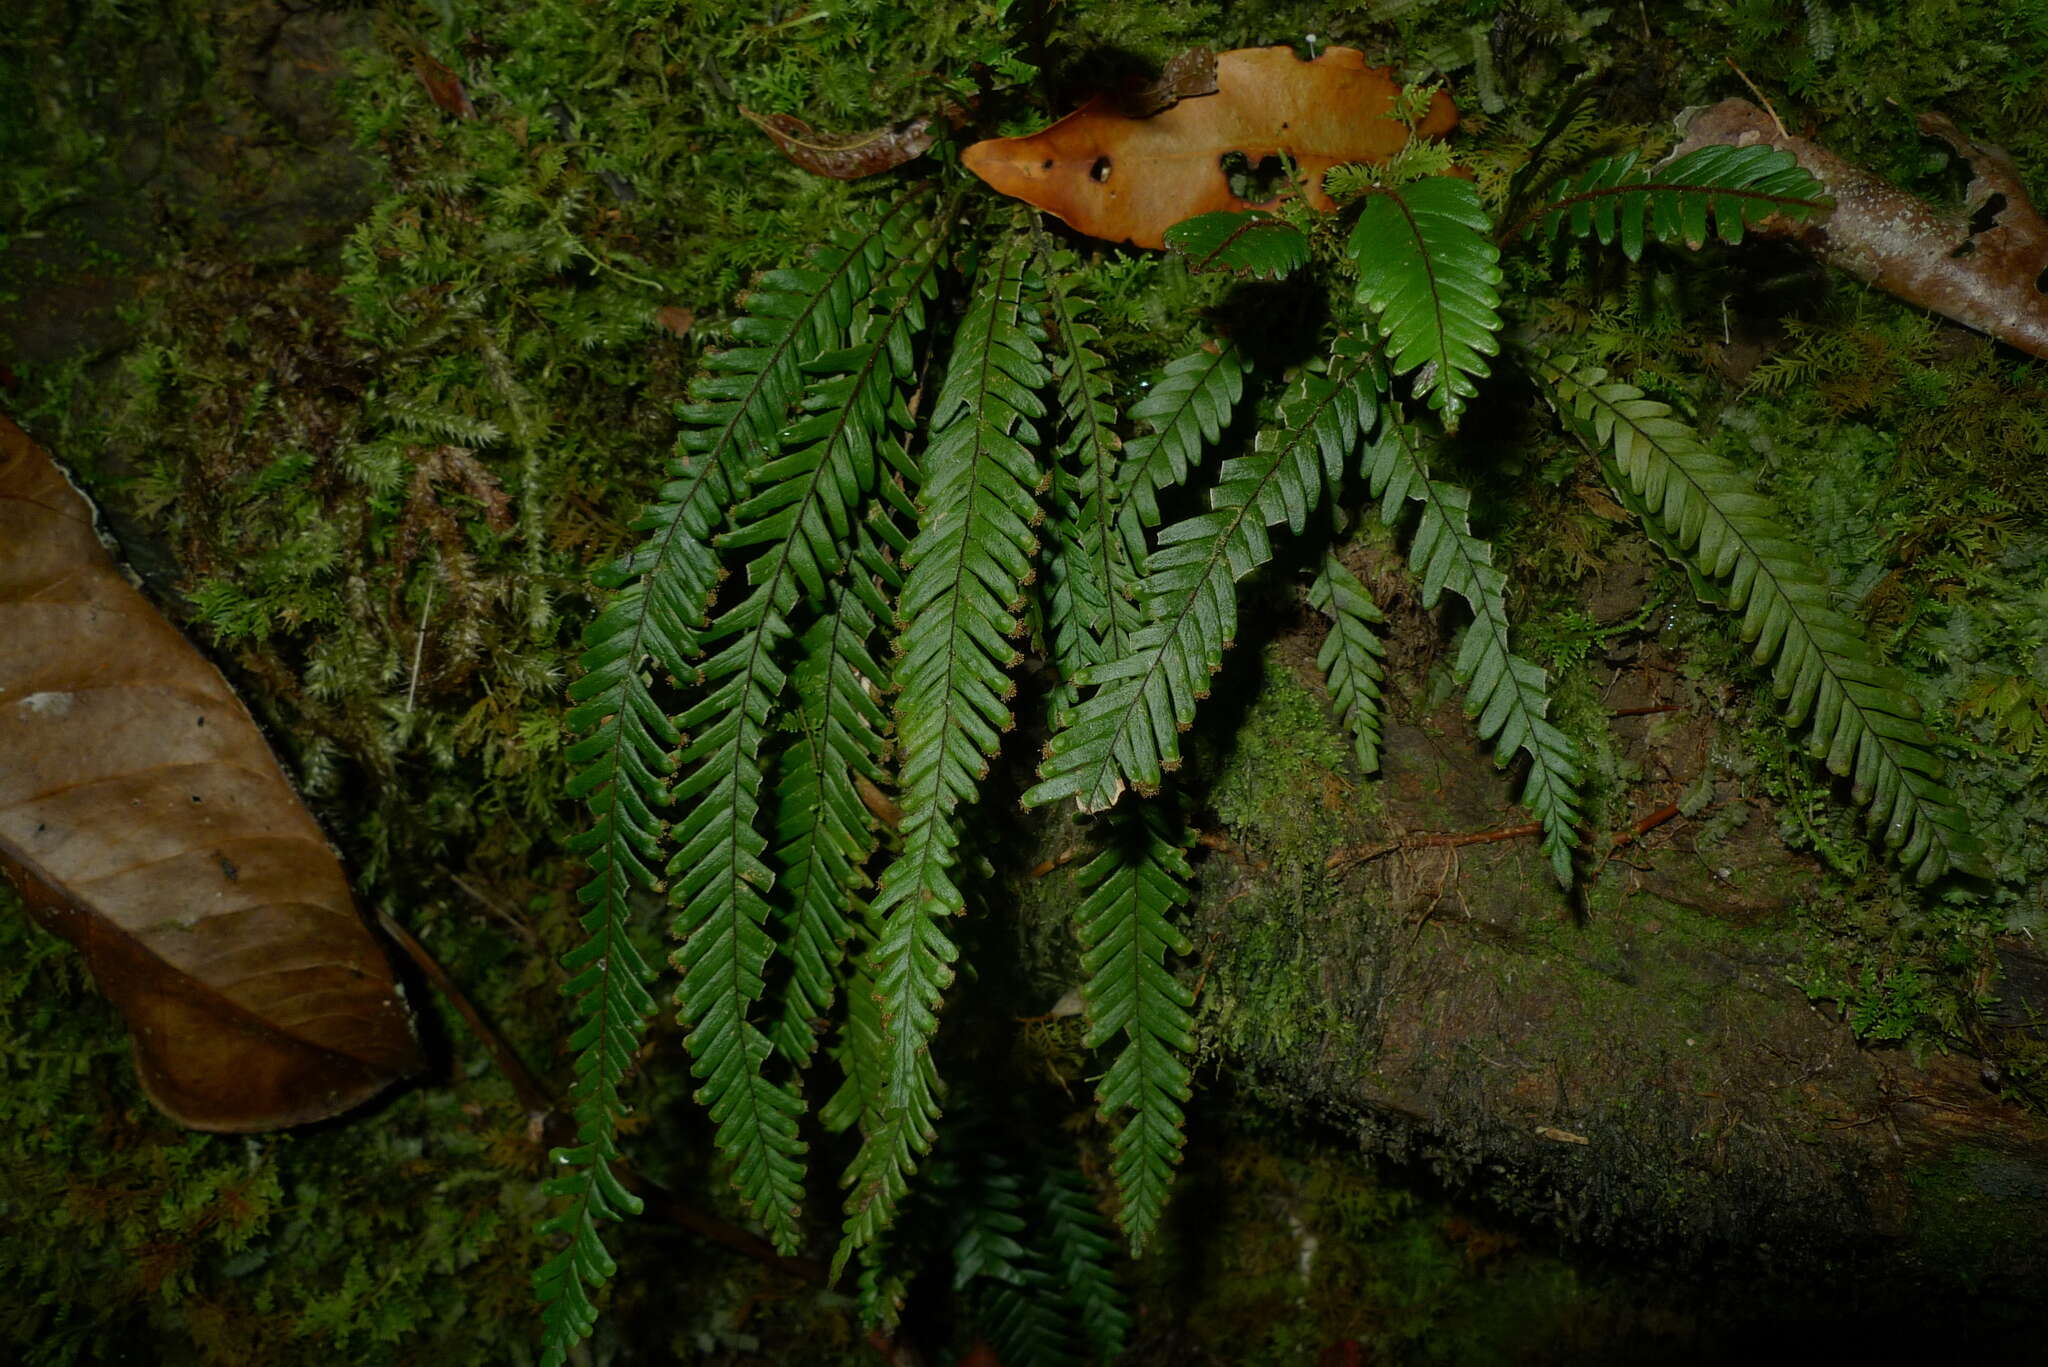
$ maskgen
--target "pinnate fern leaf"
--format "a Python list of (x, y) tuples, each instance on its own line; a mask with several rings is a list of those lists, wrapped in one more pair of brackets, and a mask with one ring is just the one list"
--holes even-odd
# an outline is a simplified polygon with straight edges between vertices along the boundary
[(1505, 574), (1492, 563), (1492, 546), (1469, 531), (1469, 494), (1460, 487), (1431, 479), (1413, 431), (1400, 422), (1388, 421), (1363, 459), (1372, 493), (1382, 501), (1382, 516), (1392, 524), (1404, 500), (1415, 500), (1421, 510), (1410, 548), (1410, 564), (1420, 578), (1422, 606), (1432, 608), (1446, 588), (1463, 598), (1473, 614), (1453, 666), (1454, 677), (1466, 691), (1466, 709), (1481, 739), (1494, 742), (1496, 763), (1504, 766), (1520, 751), (1530, 761), (1520, 800), (1543, 827), (1543, 848), (1561, 885), (1569, 887), (1579, 811), (1577, 758), (1571, 742), (1548, 719), (1548, 677), (1538, 665), (1512, 652), (1505, 603)]
[(1822, 186), (1786, 151), (1766, 146), (1720, 146), (1706, 146), (1661, 166), (1639, 169), (1635, 152), (1600, 160), (1557, 189), (1550, 202), (1529, 217), (1521, 231), (1549, 240), (1567, 231), (1577, 236), (1595, 235), (1604, 246), (1619, 241), (1629, 260), (1637, 260), (1647, 239), (1699, 248), (1708, 240), (1711, 223), (1725, 243), (1741, 243), (1746, 229), (1772, 214), (1802, 220), (1828, 207)]
[(704, 634), (716, 648), (699, 670), (704, 691), (678, 722), (697, 731), (685, 744), (673, 798), (680, 808), (668, 870), (678, 949), (671, 959), (682, 980), (675, 997), (696, 1076), (737, 1189), (780, 1249), (796, 1250), (804, 1147), (796, 1132), (804, 1107), (793, 1088), (764, 1074), (772, 1041), (748, 1019), (765, 986), (772, 873), (762, 859), (768, 841), (760, 830), (761, 756), (786, 679), (780, 658), (793, 632), (788, 620), (805, 592), (823, 595), (825, 578), (841, 569), (852, 504), (876, 482), (877, 449), (887, 443), (890, 413), (901, 411), (900, 387), (912, 379), (910, 339), (921, 329), (924, 300), (935, 288), (938, 239), (917, 224), (892, 249), (893, 271), (865, 304), (850, 344), (808, 364), (814, 376), (801, 404), (805, 414), (783, 432), (783, 449), (747, 473), (755, 494), (736, 508), (722, 545), (765, 547), (745, 564), (743, 594)]
[(1074, 267), (1072, 254), (1058, 253), (1043, 259), (1049, 355), (1057, 387), (1057, 451), (1047, 524), (1047, 614), (1051, 628), (1052, 659), (1062, 682), (1051, 703), (1055, 709), (1072, 701), (1071, 675), (1087, 665), (1123, 653), (1141, 620), (1134, 600), (1137, 570), (1115, 526), (1124, 495), (1119, 483), (1120, 450), (1109, 368), (1099, 352), (1100, 332), (1089, 319), (1093, 304), (1069, 292), (1062, 278)]
[(1369, 775), (1379, 769), (1382, 734), (1381, 714), (1384, 649), (1374, 628), (1385, 623), (1385, 618), (1369, 591), (1333, 552), (1328, 552), (1309, 589), (1310, 604), (1333, 620), (1316, 660), (1324, 676), (1332, 704), (1352, 736), (1361, 771)]
[(869, 654), (886, 608), (866, 577), (854, 575), (831, 596), (827, 609), (802, 636), (791, 677), (795, 690), (799, 737), (785, 754), (775, 797), (776, 867), (790, 907), (783, 943), (791, 970), (782, 1012), (770, 1035), (779, 1053), (796, 1067), (807, 1063), (816, 1045), (816, 1022), (827, 1016), (835, 999), (843, 944), (864, 907), (861, 892), (869, 882), (862, 868), (875, 849), (874, 819), (862, 797), (860, 783), (880, 787), (888, 719), (873, 691), (887, 675)]
[(1473, 381), (1490, 373), (1485, 357), (1497, 353), (1500, 269), (1490, 221), (1471, 181), (1438, 175), (1398, 186), (1373, 188), (1365, 197), (1346, 247), (1358, 275), (1358, 301), (1373, 314), (1386, 341), (1388, 366), (1396, 376), (1421, 370), (1417, 384), (1448, 429), (1455, 432), (1465, 401), (1477, 392)]
[(1038, 805), (1072, 795), (1087, 812), (1109, 807), (1129, 785), (1150, 792), (1180, 759), (1178, 732), (1192, 723), (1196, 707), (1237, 630), (1236, 582), (1271, 558), (1267, 529), (1284, 521), (1298, 533), (1377, 415), (1374, 388), (1353, 382), (1366, 363), (1342, 352), (1328, 368), (1306, 367), (1279, 406), (1280, 426), (1260, 432), (1250, 455), (1224, 463), (1209, 510), (1166, 529), (1148, 560), (1141, 593), (1149, 621), (1133, 636), (1130, 653), (1086, 670), (1078, 681), (1096, 691), (1060, 718), (1061, 728), (1046, 747), (1040, 782), (1025, 794), (1025, 805)]
[(1184, 258), (1191, 272), (1223, 271), (1256, 279), (1281, 279), (1308, 263), (1309, 241), (1299, 229), (1279, 218), (1259, 210), (1201, 214), (1170, 227), (1164, 235), (1167, 248)]
[(1131, 1321), (1109, 1267), (1117, 1245), (1114, 1234), (1097, 1210), (1092, 1192), (1079, 1172), (1065, 1162), (1047, 1164), (1040, 1183), (1038, 1205), (1043, 1210), (1051, 1259), (1083, 1335), (1098, 1361), (1109, 1363), (1122, 1355)]
[(912, 194), (881, 214), (865, 230), (844, 234), (798, 269), (770, 273), (758, 281), (731, 333), (735, 345), (711, 357), (685, 408), (679, 455), (655, 501), (633, 526), (647, 535), (641, 545), (593, 578), (614, 596), (584, 636), (583, 676), (571, 687), (567, 726), (585, 735), (568, 753), (577, 771), (568, 791), (590, 808), (592, 826), (570, 843), (593, 873), (580, 892), (586, 938), (563, 962), (581, 1023), (570, 1039), (578, 1055), (570, 1099), (578, 1123), (578, 1144), (552, 1155), (566, 1170), (548, 1186), (567, 1205), (542, 1223), (542, 1234), (569, 1240), (535, 1275), (536, 1293), (543, 1312), (543, 1362), (558, 1365), (595, 1322), (590, 1292), (612, 1275), (597, 1224), (640, 1209), (612, 1171), (622, 1105), (617, 1093), (654, 1002), (646, 989), (654, 974), (629, 937), (632, 891), (655, 886), (673, 750), (681, 735), (652, 693), (649, 668), (676, 679), (687, 675), (720, 568), (710, 536), (735, 489), (748, 452), (770, 446), (802, 387), (802, 363), (846, 340), (857, 300), (867, 293), (886, 258), (886, 245), (925, 197)]
[(1154, 803), (1122, 810), (1110, 819), (1108, 844), (1077, 875), (1084, 898), (1076, 913), (1089, 1024), (1086, 1042), (1091, 1049), (1118, 1042), (1118, 1052), (1097, 1087), (1098, 1108), (1104, 1120), (1120, 1126), (1113, 1140), (1113, 1174), (1120, 1199), (1119, 1221), (1134, 1251), (1140, 1253), (1159, 1223), (1183, 1142), (1183, 1104), (1190, 1094), (1194, 994), (1173, 975), (1168, 957), (1188, 953), (1192, 946), (1172, 922), (1173, 912), (1188, 900), (1191, 874), (1184, 852), (1190, 837)]
[(1851, 779), (1852, 794), (1901, 865), (1926, 883), (1950, 870), (1982, 873), (1981, 850), (1955, 797), (1942, 783), (1944, 766), (1904, 676), (1875, 662), (1858, 623), (1831, 607), (1826, 577), (1744, 473), (1712, 451), (1670, 408), (1594, 366), (1578, 366), (1538, 353), (1534, 361), (1567, 423), (1597, 450), (1610, 450), (1626, 487), (1701, 574), (1725, 587), (1727, 606), (1742, 613), (1741, 633), (1758, 663), (1769, 667), (1789, 725), (1808, 727), (1810, 749), (1834, 773)]
[(1131, 564), (1143, 563), (1146, 532), (1159, 524), (1158, 492), (1179, 485), (1200, 461), (1205, 445), (1217, 443), (1241, 396), (1249, 364), (1232, 342), (1208, 342), (1170, 363), (1151, 385), (1146, 397), (1130, 408), (1128, 417), (1148, 423), (1152, 431), (1129, 441), (1119, 467), (1118, 482), (1122, 489), (1123, 505), (1116, 514)]
[(1041, 360), (1043, 335), (1026, 296), (1027, 254), (1006, 247), (984, 261), (930, 420), (933, 436), (923, 455), (922, 525), (910, 548), (898, 615), (902, 633), (897, 673), (902, 851), (885, 873), (873, 908), (881, 920), (872, 969), (883, 1025), (887, 1081), (848, 1173), (847, 1219), (835, 1266), (886, 1228), (919, 1156), (930, 1149), (939, 1105), (937, 1078), (928, 1050), (956, 950), (944, 926), (965, 904), (953, 873), (959, 837), (957, 808), (973, 799), (1002, 732), (1011, 725), (1009, 668), (1021, 658), (1011, 642), (1035, 550), (1040, 473), (1032, 453), (1045, 407), (1034, 392), (1050, 380)]

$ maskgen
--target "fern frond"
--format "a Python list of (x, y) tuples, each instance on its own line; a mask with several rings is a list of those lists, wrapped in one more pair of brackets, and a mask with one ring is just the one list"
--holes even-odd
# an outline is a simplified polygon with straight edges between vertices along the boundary
[(1317, 658), (1333, 705), (1351, 735), (1362, 773), (1371, 774), (1380, 768), (1382, 680), (1384, 676), (1384, 649), (1374, 628), (1386, 619), (1364, 584), (1331, 552), (1326, 552), (1320, 570), (1309, 586), (1309, 603), (1333, 621)]
[(1281, 279), (1307, 264), (1310, 255), (1307, 237), (1289, 222), (1259, 210), (1208, 213), (1185, 220), (1168, 228), (1164, 236), (1168, 248), (1185, 259), (1189, 271), (1196, 274), (1219, 270), (1256, 279)]
[(1494, 742), (1496, 763), (1505, 767), (1518, 750), (1528, 756), (1530, 765), (1520, 800), (1543, 826), (1543, 848), (1560, 883), (1569, 888), (1578, 817), (1577, 760), (1569, 739), (1546, 719), (1549, 702), (1546, 674), (1538, 665), (1511, 652), (1505, 601), (1505, 574), (1492, 563), (1492, 546), (1469, 531), (1469, 493), (1457, 486), (1431, 479), (1410, 428), (1389, 420), (1362, 462), (1373, 494), (1382, 500), (1382, 515), (1391, 525), (1404, 498), (1420, 503), (1420, 515), (1410, 548), (1410, 564), (1420, 577), (1422, 606), (1432, 608), (1446, 587), (1466, 601), (1473, 615), (1453, 666), (1453, 675), (1466, 692), (1465, 709), (1481, 739)]
[(1429, 406), (1440, 411), (1446, 430), (1456, 431), (1465, 400), (1476, 393), (1473, 379), (1490, 373), (1484, 357), (1497, 353), (1500, 269), (1491, 223), (1470, 181), (1439, 175), (1403, 185), (1376, 187), (1367, 194), (1346, 246), (1359, 278), (1358, 301), (1374, 315), (1387, 343), (1387, 363), (1396, 376), (1422, 369), (1418, 384), (1427, 389)]
[(1106, 1123), (1121, 1124), (1113, 1140), (1113, 1174), (1121, 1202), (1118, 1218), (1135, 1254), (1142, 1251), (1160, 1219), (1183, 1142), (1183, 1104), (1191, 1094), (1187, 1057), (1193, 1050), (1193, 992), (1170, 971), (1169, 956), (1187, 954), (1193, 947), (1169, 919), (1188, 899), (1191, 874), (1184, 852), (1190, 837), (1154, 803), (1144, 803), (1111, 816), (1106, 847), (1076, 876), (1084, 898), (1076, 912), (1089, 1025), (1086, 1044), (1097, 1049), (1121, 1037), (1121, 1047), (1097, 1088), (1098, 1110)]
[(1570, 426), (1593, 448), (1611, 450), (1625, 485), (1694, 567), (1725, 587), (1728, 606), (1743, 613), (1740, 630), (1758, 664), (1768, 666), (1789, 726), (1808, 728), (1810, 751), (1834, 773), (1851, 779), (1853, 797), (1901, 865), (1925, 883), (1951, 869), (1981, 874), (1980, 846), (1968, 830), (1968, 816), (1942, 781), (1944, 765), (1904, 676), (1875, 662), (1857, 623), (1831, 608), (1826, 577), (1742, 471), (1710, 450), (1668, 407), (1596, 367), (1577, 367), (1536, 352), (1536, 370), (1554, 389), (1554, 404)]
[(889, 443), (888, 423), (904, 420), (900, 388), (913, 378), (911, 342), (922, 326), (925, 299), (935, 291), (938, 237), (919, 224), (890, 246), (894, 270), (867, 303), (850, 345), (807, 365), (816, 374), (801, 404), (805, 414), (782, 433), (783, 453), (747, 473), (756, 493), (731, 514), (735, 529), (719, 539), (722, 545), (767, 545), (744, 569), (747, 592), (704, 633), (718, 647), (698, 671), (705, 691), (678, 721), (683, 728), (703, 727), (684, 746), (672, 800), (681, 808), (668, 869), (677, 949), (670, 960), (682, 979), (675, 998), (702, 1101), (715, 1123), (718, 1149), (733, 1165), (734, 1184), (780, 1250), (795, 1251), (803, 1172), (797, 1122), (804, 1108), (792, 1087), (771, 1081), (762, 1071), (773, 1045), (748, 1017), (765, 986), (772, 872), (760, 859), (768, 843), (760, 831), (761, 751), (786, 681), (779, 657), (792, 632), (787, 620), (805, 592), (818, 597), (844, 564), (853, 504), (876, 483), (877, 449)]
[(1075, 1311), (1082, 1333), (1098, 1361), (1109, 1362), (1121, 1356), (1130, 1330), (1130, 1318), (1108, 1265), (1116, 1250), (1115, 1235), (1098, 1211), (1093, 1194), (1081, 1173), (1068, 1162), (1046, 1163), (1038, 1190), (1038, 1204), (1044, 1214), (1052, 1264)]
[(888, 718), (872, 691), (888, 675), (869, 653), (886, 608), (867, 577), (857, 574), (831, 594), (826, 612), (803, 634), (790, 675), (795, 688), (798, 737), (785, 753), (775, 796), (776, 867), (790, 907), (782, 943), (792, 968), (781, 1014), (770, 1033), (777, 1051), (794, 1066), (804, 1066), (817, 1045), (816, 1023), (830, 1014), (850, 920), (865, 911), (860, 893), (869, 883), (863, 868), (875, 847), (874, 820), (861, 796), (860, 782), (880, 786)]
[(930, 420), (933, 436), (923, 456), (922, 527), (909, 549), (907, 574), (897, 613), (903, 632), (897, 674), (902, 852), (885, 873), (873, 907), (882, 920), (873, 971), (881, 1008), (888, 1075), (883, 1095), (848, 1173), (847, 1219), (835, 1266), (885, 1228), (920, 1155), (930, 1149), (939, 1108), (936, 1073), (927, 1050), (956, 951), (944, 926), (965, 904), (952, 872), (959, 835), (956, 809), (972, 800), (1002, 732), (1011, 725), (1009, 668), (1020, 659), (1010, 640), (1032, 567), (1041, 475), (1032, 454), (1045, 408), (1033, 391), (1047, 383), (1040, 345), (1044, 335), (1025, 300), (1027, 255), (1007, 247), (984, 261)]
[(1129, 653), (1085, 670), (1080, 682), (1096, 691), (1060, 719), (1061, 727), (1046, 748), (1040, 782), (1024, 795), (1027, 807), (1073, 796), (1087, 812), (1110, 807), (1128, 785), (1150, 792), (1180, 759), (1178, 731), (1187, 727), (1237, 628), (1236, 582), (1271, 557), (1267, 528), (1284, 521), (1297, 533), (1377, 414), (1374, 387), (1352, 382), (1367, 362), (1342, 349), (1329, 367), (1305, 367), (1279, 406), (1280, 426), (1260, 432), (1250, 455), (1226, 462), (1211, 497), (1211, 510), (1167, 528), (1149, 558), (1141, 592), (1149, 621), (1133, 636)]
[(1021, 1284), (1000, 1281), (987, 1284), (979, 1321), (999, 1363), (1021, 1367), (1080, 1367), (1070, 1333), (1066, 1306), (1044, 1272), (1035, 1270), (1035, 1275)]
[(540, 1268), (534, 1283), (543, 1312), (543, 1362), (558, 1365), (595, 1322), (589, 1291), (609, 1278), (613, 1266), (597, 1233), (597, 1221), (639, 1211), (610, 1169), (622, 1106), (616, 1094), (653, 1003), (647, 991), (653, 972), (628, 937), (633, 888), (654, 888), (672, 758), (681, 735), (652, 694), (649, 666), (674, 680), (686, 676), (720, 566), (708, 538), (732, 491), (744, 451), (771, 446), (801, 387), (801, 363), (846, 339), (857, 300), (871, 288), (889, 237), (924, 199), (916, 194), (900, 200), (864, 231), (845, 234), (797, 270), (771, 273), (758, 282), (732, 332), (739, 345), (711, 359), (712, 373), (694, 385), (677, 457), (655, 502), (633, 525), (647, 540), (593, 578), (614, 596), (584, 636), (583, 676), (570, 688), (569, 728), (586, 734), (568, 753), (577, 771), (568, 792), (589, 806), (592, 826), (570, 844), (589, 863), (593, 877), (579, 892), (587, 939), (563, 960), (581, 1024), (570, 1040), (579, 1057), (569, 1099), (578, 1119), (579, 1143), (552, 1156), (569, 1170), (550, 1183), (550, 1192), (570, 1205), (541, 1226), (545, 1236), (567, 1235), (570, 1245)]
[(1699, 248), (1708, 241), (1710, 220), (1724, 242), (1741, 243), (1747, 228), (1774, 214), (1804, 220), (1829, 205), (1822, 187), (1789, 152), (1763, 145), (1744, 147), (1721, 145), (1700, 148), (1663, 166), (1639, 169), (1635, 151), (1600, 160), (1560, 187), (1549, 203), (1532, 214), (1517, 230), (1551, 240), (1566, 230), (1579, 237), (1595, 235), (1604, 246), (1619, 241), (1629, 260), (1637, 260), (1647, 239)]
[(1130, 408), (1128, 417), (1148, 423), (1152, 432), (1129, 440), (1118, 471), (1124, 505), (1116, 515), (1131, 563), (1142, 564), (1145, 556), (1145, 532), (1160, 522), (1157, 493), (1180, 484), (1200, 460), (1204, 446), (1218, 441), (1241, 395), (1249, 364), (1233, 342), (1209, 342), (1168, 364), (1144, 398)]
[(1141, 621), (1134, 597), (1138, 571), (1115, 527), (1122, 500), (1111, 374), (1099, 351), (1100, 333), (1088, 318), (1093, 304), (1068, 292), (1062, 278), (1074, 268), (1073, 255), (1063, 252), (1044, 256), (1045, 310), (1052, 372), (1058, 385), (1057, 450), (1046, 530), (1047, 608), (1053, 663), (1060, 681), (1050, 705), (1054, 710), (1072, 701), (1071, 675), (1087, 665), (1122, 653)]

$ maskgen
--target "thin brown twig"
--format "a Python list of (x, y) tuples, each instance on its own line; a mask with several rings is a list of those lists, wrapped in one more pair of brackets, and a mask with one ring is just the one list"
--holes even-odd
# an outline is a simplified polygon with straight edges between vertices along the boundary
[[(1521, 825), (1478, 832), (1412, 834), (1374, 846), (1339, 849), (1325, 860), (1326, 868), (1350, 867), (1375, 860), (1400, 850), (1428, 848), (1453, 848), (1542, 835), (1543, 827), (1538, 823), (1526, 823)], [(1680, 810), (1676, 804), (1667, 804), (1654, 810), (1611, 837), (1612, 848), (1620, 848), (1638, 839), (1649, 831), (1678, 815)]]

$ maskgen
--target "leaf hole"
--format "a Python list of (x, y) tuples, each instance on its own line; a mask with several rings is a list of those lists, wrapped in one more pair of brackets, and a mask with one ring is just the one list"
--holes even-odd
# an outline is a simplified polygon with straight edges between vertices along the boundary
[(1958, 259), (1966, 257), (1974, 253), (1976, 245), (1974, 239), (1967, 239), (1949, 251), (1948, 255), (1949, 259)]
[(2048, 269), (2044, 269), (2035, 281), (2035, 287), (2037, 291), (2044, 294), (2048, 294)]
[(1968, 227), (1972, 236), (1988, 231), (1997, 225), (1997, 219), (2007, 206), (2007, 197), (2002, 193), (1993, 193), (1981, 204), (1971, 216)]
[(1287, 187), (1286, 165), (1278, 155), (1265, 156), (1255, 165), (1242, 152), (1232, 151), (1224, 154), (1219, 160), (1231, 193), (1238, 198), (1253, 203), (1264, 203), (1273, 200)]
[(1106, 183), (1110, 177), (1112, 169), (1112, 159), (1105, 155), (1097, 158), (1092, 165), (1089, 172), (1090, 179), (1097, 183)]

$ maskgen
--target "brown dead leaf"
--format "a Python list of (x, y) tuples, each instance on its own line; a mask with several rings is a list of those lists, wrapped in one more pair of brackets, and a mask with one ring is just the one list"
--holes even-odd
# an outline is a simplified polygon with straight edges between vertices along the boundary
[(686, 337), (693, 328), (695, 319), (693, 310), (677, 305), (663, 305), (656, 310), (655, 321), (657, 325), (669, 331), (677, 338)]
[[(1234, 151), (1253, 165), (1284, 152), (1300, 168), (1300, 193), (1319, 211), (1336, 207), (1322, 188), (1322, 174), (1341, 163), (1385, 161), (1405, 145), (1408, 129), (1388, 115), (1400, 88), (1391, 68), (1371, 68), (1355, 49), (1336, 47), (1306, 63), (1285, 46), (1227, 51), (1216, 58), (1216, 93), (1183, 99), (1152, 117), (1132, 119), (1119, 112), (1114, 97), (1099, 97), (1036, 135), (978, 142), (963, 153), (963, 163), (995, 189), (1052, 213), (1086, 235), (1161, 248), (1166, 228), (1198, 214), (1272, 207), (1279, 199), (1256, 204), (1232, 194), (1222, 159)], [(1448, 96), (1439, 91), (1417, 132), (1439, 137), (1455, 126), (1457, 114)]]
[(819, 133), (801, 119), (782, 114), (759, 115), (742, 106), (738, 112), (761, 128), (790, 160), (808, 172), (846, 181), (873, 175), (898, 167), (926, 151), (934, 139), (933, 116), (921, 116), (875, 132), (841, 136)]
[(2000, 148), (1970, 141), (1945, 116), (1922, 114), (1920, 130), (1945, 141), (1972, 166), (1964, 214), (1945, 213), (1810, 141), (1786, 134), (1773, 117), (1746, 100), (1730, 99), (1694, 114), (1674, 158), (1705, 145), (1770, 145), (1789, 152), (1826, 188), (1836, 207), (1824, 218), (1797, 223), (1767, 218), (1757, 229), (1765, 235), (1788, 238), (1867, 283), (2039, 357), (2048, 358), (2048, 222), (2030, 201), (2010, 156)]
[(90, 506), (24, 431), (0, 415), (0, 863), (41, 923), (79, 948), (100, 988), (125, 1016), (143, 1089), (167, 1116), (194, 1129), (235, 1132), (274, 1129), (326, 1118), (360, 1103), (421, 1066), (411, 1018), (384, 954), (357, 912), (339, 862), (224, 679), (129, 584), (95, 536)]
[(1171, 59), (1161, 72), (1158, 79), (1117, 98), (1116, 110), (1128, 118), (1137, 119), (1151, 117), (1171, 107), (1183, 99), (1213, 94), (1218, 89), (1217, 57), (1212, 49), (1204, 47), (1188, 50)]
[(449, 67), (419, 48), (415, 48), (413, 55), (414, 70), (431, 99), (439, 108), (459, 118), (467, 119), (476, 117), (476, 111), (459, 76)]

